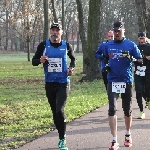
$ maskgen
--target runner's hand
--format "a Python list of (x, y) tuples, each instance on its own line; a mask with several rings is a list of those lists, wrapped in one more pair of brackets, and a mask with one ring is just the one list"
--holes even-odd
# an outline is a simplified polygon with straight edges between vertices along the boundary
[(73, 72), (74, 69), (72, 68), (68, 68), (68, 76), (72, 76)]
[(123, 56), (129, 58), (127, 59), (131, 60), (130, 56), (129, 51), (124, 51), (123, 49), (122, 54)]
[(146, 56), (145, 55), (146, 59), (150, 60), (150, 56)]
[(108, 74), (110, 71), (110, 69), (109, 64), (106, 64), (103, 70), (104, 73)]
[(40, 61), (42, 63), (44, 63), (48, 60), (48, 56), (41, 56)]

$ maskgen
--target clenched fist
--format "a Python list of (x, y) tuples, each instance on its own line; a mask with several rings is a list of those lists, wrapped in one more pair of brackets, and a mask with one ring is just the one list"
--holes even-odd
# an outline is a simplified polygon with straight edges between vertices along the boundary
[(48, 56), (41, 56), (40, 61), (42, 63), (44, 63), (48, 60)]
[(68, 68), (68, 76), (72, 76), (73, 72), (74, 69), (72, 68)]

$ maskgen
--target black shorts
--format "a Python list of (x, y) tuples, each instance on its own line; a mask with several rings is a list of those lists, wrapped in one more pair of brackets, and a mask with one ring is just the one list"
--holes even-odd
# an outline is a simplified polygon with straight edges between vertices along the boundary
[[(129, 117), (130, 115), (131, 117), (132, 108), (131, 110), (132, 98), (132, 83), (130, 82), (125, 84), (127, 85), (126, 86), (125, 93), (121, 93), (122, 105), (122, 106), (125, 116)], [(108, 82), (108, 87), (107, 91), (109, 103), (109, 107), (108, 114), (110, 116), (114, 116), (116, 114), (117, 106), (117, 99), (119, 94), (114, 92), (112, 92), (112, 82)]]

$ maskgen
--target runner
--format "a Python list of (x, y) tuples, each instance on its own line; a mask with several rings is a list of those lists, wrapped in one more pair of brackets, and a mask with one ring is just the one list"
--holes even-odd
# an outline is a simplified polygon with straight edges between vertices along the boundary
[(100, 60), (100, 72), (102, 73), (103, 81), (106, 89), (107, 91), (107, 83), (108, 85), (107, 76), (108, 72), (104, 70), (105, 65), (104, 58), (104, 48), (107, 42), (109, 42), (109, 41), (114, 39), (113, 30), (112, 32), (111, 30), (107, 32), (106, 35), (107, 41), (102, 43), (99, 45), (97, 50), (95, 54), (95, 58)]
[(106, 63), (107, 69), (109, 66), (108, 81), (108, 88), (107, 90), (109, 103), (109, 107), (108, 114), (109, 124), (112, 136), (113, 136), (111, 145), (108, 150), (115, 150), (119, 148), (119, 144), (117, 141), (117, 121), (116, 108), (117, 110), (116, 100), (118, 96), (118, 94), (121, 94), (122, 103), (122, 107), (124, 112), (125, 124), (126, 131), (125, 132), (125, 139), (124, 144), (127, 148), (128, 147), (132, 146), (132, 141), (130, 129), (132, 121), (132, 114), (131, 116), (132, 111), (131, 107), (132, 99), (132, 84), (133, 80), (132, 73), (132, 57), (137, 58), (135, 59), (141, 58), (141, 55), (139, 50), (135, 43), (131, 41), (126, 39), (124, 33), (125, 32), (124, 23), (120, 21), (116, 21), (113, 26), (114, 36), (114, 40), (111, 41), (106, 44), (104, 52), (105, 54)]

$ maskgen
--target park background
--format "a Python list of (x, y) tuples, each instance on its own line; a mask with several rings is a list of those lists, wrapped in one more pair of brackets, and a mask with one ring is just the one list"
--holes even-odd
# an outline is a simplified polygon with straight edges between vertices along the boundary
[(48, 105), (45, 95), (43, 70), (42, 65), (34, 68), (30, 62), (39, 43), (49, 37), (49, 27), (52, 22), (60, 22), (64, 31), (63, 39), (71, 43), (75, 51), (77, 60), (74, 74), (71, 78), (71, 86), (70, 95), (66, 105), (66, 109), (67, 123), (107, 103), (107, 97), (104, 85), (101, 79), (101, 74), (99, 70), (99, 61), (95, 59), (94, 55), (99, 43), (105, 41), (105, 35), (107, 31), (112, 29), (113, 22), (118, 20), (125, 22), (125, 34), (127, 38), (137, 43), (137, 32), (146, 32), (149, 39), (150, 35), (150, 28), (149, 24), (150, 20), (150, 0), (128, 0), (124, 1), (120, 0), (52, 0), (9, 0), (11, 1), (1, 0), (0, 3), (0, 150), (6, 150), (20, 146), (54, 129), (51, 112)]

